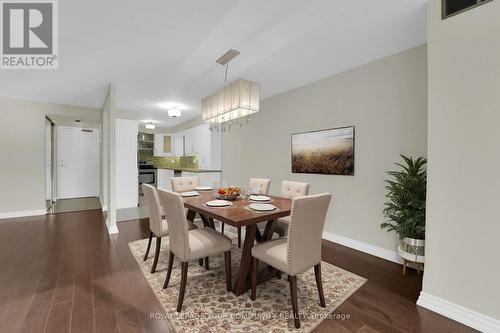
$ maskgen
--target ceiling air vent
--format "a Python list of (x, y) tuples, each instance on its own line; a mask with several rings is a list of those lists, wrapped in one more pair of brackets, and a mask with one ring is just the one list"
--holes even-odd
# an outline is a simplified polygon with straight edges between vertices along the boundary
[(464, 12), (494, 0), (442, 0), (442, 20), (450, 17)]

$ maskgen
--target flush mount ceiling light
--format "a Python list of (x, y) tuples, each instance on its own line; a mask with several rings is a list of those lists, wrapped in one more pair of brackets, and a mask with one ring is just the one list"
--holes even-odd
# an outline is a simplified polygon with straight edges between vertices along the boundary
[(155, 123), (155, 121), (150, 120), (146, 120), (145, 123), (146, 123), (145, 126), (146, 129), (152, 130), (156, 128)]
[(169, 109), (168, 112), (169, 117), (176, 118), (176, 117), (180, 117), (181, 115), (181, 110), (177, 108), (172, 108), (174, 109)]
[(257, 82), (239, 79), (227, 84), (227, 74), (229, 62), (235, 57), (239, 55), (239, 51), (231, 49), (218, 59), (216, 62), (226, 66), (225, 77), (225, 86), (213, 94), (202, 99), (202, 119), (209, 122), (211, 130), (215, 129), (219, 130), (219, 126), (224, 132), (226, 128), (225, 124), (229, 122), (229, 126), (236, 120), (241, 126), (241, 119), (250, 115), (259, 112), (260, 96), (260, 84)]

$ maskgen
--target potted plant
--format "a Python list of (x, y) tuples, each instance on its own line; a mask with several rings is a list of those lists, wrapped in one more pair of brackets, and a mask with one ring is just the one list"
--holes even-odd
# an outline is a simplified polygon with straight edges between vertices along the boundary
[(427, 175), (426, 168), (427, 160), (422, 157), (415, 159), (401, 155), (404, 163), (394, 163), (402, 169), (395, 171), (386, 172), (393, 178), (386, 181), (386, 188), (387, 192), (386, 197), (388, 200), (385, 204), (384, 215), (390, 220), (381, 224), (381, 228), (385, 229), (389, 232), (394, 232), (399, 236), (398, 249), (399, 255), (404, 259), (403, 274), (405, 273), (408, 262), (417, 262), (420, 273), (420, 265), (424, 262), (425, 230), (426, 193)]

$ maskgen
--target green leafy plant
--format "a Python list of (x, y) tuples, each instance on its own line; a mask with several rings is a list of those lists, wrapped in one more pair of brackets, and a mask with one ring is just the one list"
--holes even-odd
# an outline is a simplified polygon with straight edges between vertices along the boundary
[(427, 173), (426, 168), (427, 160), (421, 156), (415, 160), (411, 157), (401, 156), (405, 163), (394, 163), (402, 170), (386, 172), (394, 179), (386, 180), (386, 188), (387, 192), (386, 197), (389, 201), (385, 203), (384, 215), (390, 220), (381, 224), (381, 228), (387, 230), (387, 232), (395, 232), (401, 240), (406, 237), (410, 238), (421, 239), (425, 239), (425, 219)]

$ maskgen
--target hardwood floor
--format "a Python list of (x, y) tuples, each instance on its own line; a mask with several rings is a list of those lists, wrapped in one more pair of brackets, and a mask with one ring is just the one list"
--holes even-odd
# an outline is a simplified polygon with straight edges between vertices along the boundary
[[(100, 210), (24, 218), (0, 220), (0, 332), (168, 332), (167, 324), (161, 319), (150, 319), (150, 313), (164, 313), (129, 251), (128, 242), (149, 236), (147, 219), (118, 223), (120, 234), (109, 237)], [(354, 295), (336, 310), (335, 314), (351, 316), (348, 320), (327, 320), (317, 328), (316, 332), (452, 332), (457, 333), (475, 331), (469, 328), (415, 305), (421, 285), (421, 277), (411, 268), (405, 277), (401, 277), (401, 266), (377, 258), (324, 240), (323, 249), (324, 260), (367, 278), (368, 282)]]

